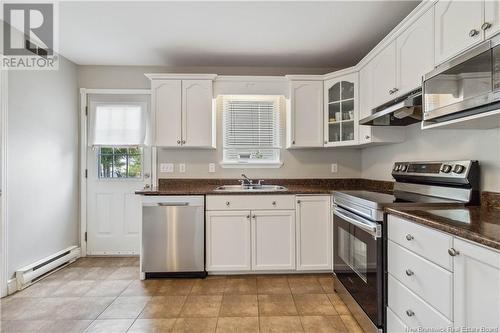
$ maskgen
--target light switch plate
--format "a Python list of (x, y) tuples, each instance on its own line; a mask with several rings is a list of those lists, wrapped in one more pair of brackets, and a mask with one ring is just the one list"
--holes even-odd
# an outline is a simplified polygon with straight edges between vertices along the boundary
[(172, 163), (160, 163), (160, 172), (163, 173), (173, 173), (174, 171), (174, 164)]
[(209, 173), (215, 173), (215, 163), (209, 163)]
[(331, 166), (331, 173), (337, 173), (338, 171), (338, 167), (337, 163), (332, 163)]
[(185, 173), (186, 171), (186, 164), (184, 163), (180, 163), (179, 166), (179, 172), (181, 173)]

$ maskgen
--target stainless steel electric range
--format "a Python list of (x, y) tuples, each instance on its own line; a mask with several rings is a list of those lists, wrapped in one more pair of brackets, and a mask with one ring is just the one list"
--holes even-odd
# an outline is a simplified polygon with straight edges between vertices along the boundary
[(396, 162), (391, 173), (395, 181), (393, 194), (365, 191), (333, 191), (334, 231), (334, 264), (335, 288), (365, 331), (366, 332), (379, 332), (384, 330), (386, 296), (385, 292), (386, 270), (386, 237), (384, 225), (384, 208), (389, 207), (420, 206), (424, 207), (441, 206), (479, 205), (479, 166), (477, 161), (465, 160), (461, 161), (411, 162)]

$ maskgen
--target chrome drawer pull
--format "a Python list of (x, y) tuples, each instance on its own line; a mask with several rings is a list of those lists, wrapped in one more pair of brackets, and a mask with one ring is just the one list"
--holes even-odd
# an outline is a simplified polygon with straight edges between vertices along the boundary
[(411, 310), (407, 310), (406, 313), (408, 317), (411, 317), (415, 315), (415, 313)]
[(449, 249), (448, 250), (449, 255), (453, 257), (458, 255), (461, 253), (453, 248), (451, 248)]
[(413, 276), (414, 274), (414, 272), (412, 270), (408, 269), (407, 269), (405, 273), (406, 273), (407, 276)]
[(274, 206), (276, 206), (276, 201), (273, 201), (272, 204)]
[(228, 200), (226, 203), (226, 206), (230, 206), (230, 202)]
[(406, 240), (409, 241), (413, 240), (414, 238), (411, 234), (407, 234), (406, 236)]

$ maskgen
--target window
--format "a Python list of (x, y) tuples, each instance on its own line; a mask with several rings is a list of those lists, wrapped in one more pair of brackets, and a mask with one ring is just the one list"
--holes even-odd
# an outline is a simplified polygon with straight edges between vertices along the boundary
[(100, 179), (121, 178), (138, 179), (142, 179), (142, 148), (122, 147), (123, 148), (115, 147), (99, 147), (97, 152), (98, 156), (98, 175)]
[(238, 165), (243, 164), (260, 166), (264, 165), (275, 166), (280, 166), (280, 145), (279, 96), (222, 96), (223, 110), (223, 158), (222, 165)]

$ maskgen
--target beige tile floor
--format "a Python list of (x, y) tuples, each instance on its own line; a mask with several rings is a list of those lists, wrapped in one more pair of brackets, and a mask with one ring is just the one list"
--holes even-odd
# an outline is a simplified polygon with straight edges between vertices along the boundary
[(298, 275), (214, 276), (203, 279), (164, 279), (139, 281), (138, 258), (82, 258), (65, 268), (20, 292), (1, 300), (1, 333), (16, 332), (101, 332), (105, 333), (122, 332), (239, 332), (363, 332), (334, 290), (332, 279), (329, 275)]

